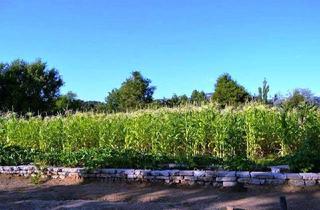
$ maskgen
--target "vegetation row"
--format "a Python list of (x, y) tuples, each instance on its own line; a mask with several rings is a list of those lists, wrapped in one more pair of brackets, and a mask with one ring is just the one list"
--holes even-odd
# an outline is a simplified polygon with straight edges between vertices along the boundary
[(227, 169), (249, 170), (260, 169), (272, 164), (289, 164), (294, 171), (320, 171), (320, 111), (317, 107), (303, 104), (291, 109), (269, 106), (256, 103), (252, 103), (236, 108), (228, 107), (223, 109), (213, 104), (209, 104), (198, 107), (194, 106), (187, 106), (175, 108), (162, 108), (155, 110), (141, 110), (136, 112), (111, 114), (83, 113), (71, 114), (63, 116), (41, 117), (28, 116), (20, 117), (9, 113), (0, 117), (0, 164), (4, 165), (33, 163), (49, 165), (101, 167), (161, 168), (163, 164), (176, 163), (188, 168), (223, 167)]

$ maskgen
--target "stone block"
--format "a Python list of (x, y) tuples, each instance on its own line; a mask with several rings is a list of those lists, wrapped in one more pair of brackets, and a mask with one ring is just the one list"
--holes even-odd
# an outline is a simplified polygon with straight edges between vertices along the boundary
[(249, 183), (250, 182), (250, 178), (239, 178), (238, 177), (237, 182), (242, 183)]
[(286, 174), (280, 173), (273, 173), (273, 177), (276, 179), (280, 179), (284, 180), (288, 178), (287, 177)]
[(180, 170), (178, 174), (176, 175), (185, 176), (193, 176), (194, 175), (194, 171), (190, 170)]
[(248, 171), (239, 171), (237, 172), (236, 173), (236, 177), (243, 178), (250, 178), (251, 176), (250, 177), (250, 172)]
[(317, 181), (315, 180), (310, 179), (308, 180), (303, 180), (305, 181), (305, 185), (308, 186), (312, 186), (316, 185)]
[(195, 181), (197, 178), (193, 176), (183, 176), (183, 180), (188, 181)]
[(237, 178), (235, 177), (216, 177), (216, 181), (219, 182), (233, 182), (237, 180)]
[(153, 180), (157, 178), (154, 176), (145, 176), (144, 179), (147, 180)]
[(303, 176), (299, 175), (299, 173), (285, 173), (287, 179), (292, 180), (298, 180), (303, 178), (301, 177)]
[(217, 176), (217, 172), (215, 171), (214, 171), (209, 170), (205, 171), (205, 176), (217, 177), (215, 176)]
[(63, 167), (62, 172), (74, 173), (78, 173), (83, 170), (85, 169), (83, 168), (64, 168)]
[(266, 179), (265, 182), (265, 184), (272, 185), (280, 185), (284, 184), (286, 180), (284, 179)]
[(134, 169), (116, 169), (116, 173), (118, 174), (125, 175), (130, 175), (134, 174)]
[(196, 176), (197, 180), (207, 182), (213, 181), (215, 178), (213, 177), (203, 176), (205, 177), (197, 177)]
[(134, 174), (128, 174), (127, 177), (129, 179), (135, 179), (136, 177), (136, 175)]
[(320, 175), (316, 173), (299, 173), (300, 177), (301, 175), (303, 179), (308, 180), (315, 180), (320, 179)]
[(218, 177), (235, 177), (236, 176), (236, 172), (234, 171), (218, 171), (217, 176)]
[(238, 185), (238, 183), (236, 182), (223, 182), (222, 185), (224, 187), (234, 187)]
[(252, 178), (263, 179), (272, 179), (273, 177), (273, 173), (269, 172), (251, 172), (250, 174)]
[(204, 171), (195, 170), (194, 172), (194, 176), (197, 177), (204, 177), (206, 174), (206, 172)]
[(110, 168), (104, 168), (106, 169), (101, 169), (101, 173), (104, 174), (116, 174), (116, 169)]
[(265, 182), (265, 179), (251, 178), (250, 179), (249, 184), (256, 185), (261, 185), (265, 184), (266, 180)]
[(238, 185), (238, 183), (236, 182), (223, 182), (223, 187), (234, 187)]
[(288, 172), (290, 169), (288, 165), (279, 165), (277, 166), (272, 166), (268, 167), (270, 168), (272, 173), (279, 173)]
[(140, 175), (144, 176), (148, 176), (151, 175), (151, 170), (140, 170)]
[(163, 171), (158, 170), (154, 170), (149, 173), (153, 176), (169, 176), (169, 172), (165, 170)]
[(156, 176), (156, 179), (159, 180), (168, 180), (171, 178), (167, 176)]

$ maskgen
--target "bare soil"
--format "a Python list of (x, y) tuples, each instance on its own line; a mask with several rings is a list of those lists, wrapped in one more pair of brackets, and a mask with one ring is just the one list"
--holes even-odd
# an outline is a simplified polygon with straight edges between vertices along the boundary
[(179, 187), (150, 184), (124, 183), (89, 182), (72, 179), (58, 180), (48, 180), (43, 183), (36, 185), (32, 183), (31, 179), (20, 177), (15, 177), (0, 175), (0, 209), (150, 209), (154, 210), (161, 209), (224, 209), (227, 207), (233, 207), (245, 209), (280, 209), (279, 200), (279, 196), (286, 196), (289, 209), (306, 210), (311, 209), (320, 209), (320, 187), (305, 188), (281, 187), (264, 187), (260, 186), (252, 187), (248, 187), (245, 191), (220, 189), (199, 187)]

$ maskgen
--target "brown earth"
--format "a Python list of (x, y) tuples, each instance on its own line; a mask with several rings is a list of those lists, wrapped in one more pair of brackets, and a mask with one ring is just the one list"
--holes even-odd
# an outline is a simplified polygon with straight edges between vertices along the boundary
[(41, 184), (36, 185), (32, 183), (31, 179), (0, 175), (0, 209), (150, 209), (154, 210), (161, 209), (223, 209), (226, 207), (234, 207), (246, 209), (279, 209), (279, 196), (286, 196), (289, 209), (305, 210), (310, 209), (320, 209), (320, 187), (305, 188), (279, 187), (264, 187), (260, 186), (252, 187), (248, 187), (246, 191), (230, 190), (225, 190), (212, 188), (196, 187), (181, 187), (167, 186), (152, 184), (91, 182), (83, 182), (75, 179), (55, 180), (48, 180)]

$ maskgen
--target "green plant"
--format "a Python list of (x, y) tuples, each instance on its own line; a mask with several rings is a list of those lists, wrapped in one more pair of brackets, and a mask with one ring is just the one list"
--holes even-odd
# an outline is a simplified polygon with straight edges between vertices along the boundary
[(280, 159), (282, 164), (290, 164), (292, 168), (298, 171), (320, 171), (319, 161), (320, 141), (320, 112), (318, 108), (306, 105), (302, 105), (293, 109), (273, 108), (256, 103), (251, 103), (243, 107), (219, 109), (213, 104), (198, 106), (187, 105), (171, 109), (167, 108), (152, 110), (142, 110), (130, 113), (107, 114), (79, 113), (45, 118), (39, 117), (22, 118), (13, 114), (9, 114), (0, 116), (0, 165), (15, 165), (32, 163), (44, 165), (65, 166), (82, 166), (90, 168), (107, 167), (158, 168), (169, 163), (175, 163), (183, 165), (187, 168), (204, 168), (217, 165), (230, 169), (245, 169), (264, 168), (268, 165), (277, 164)]

